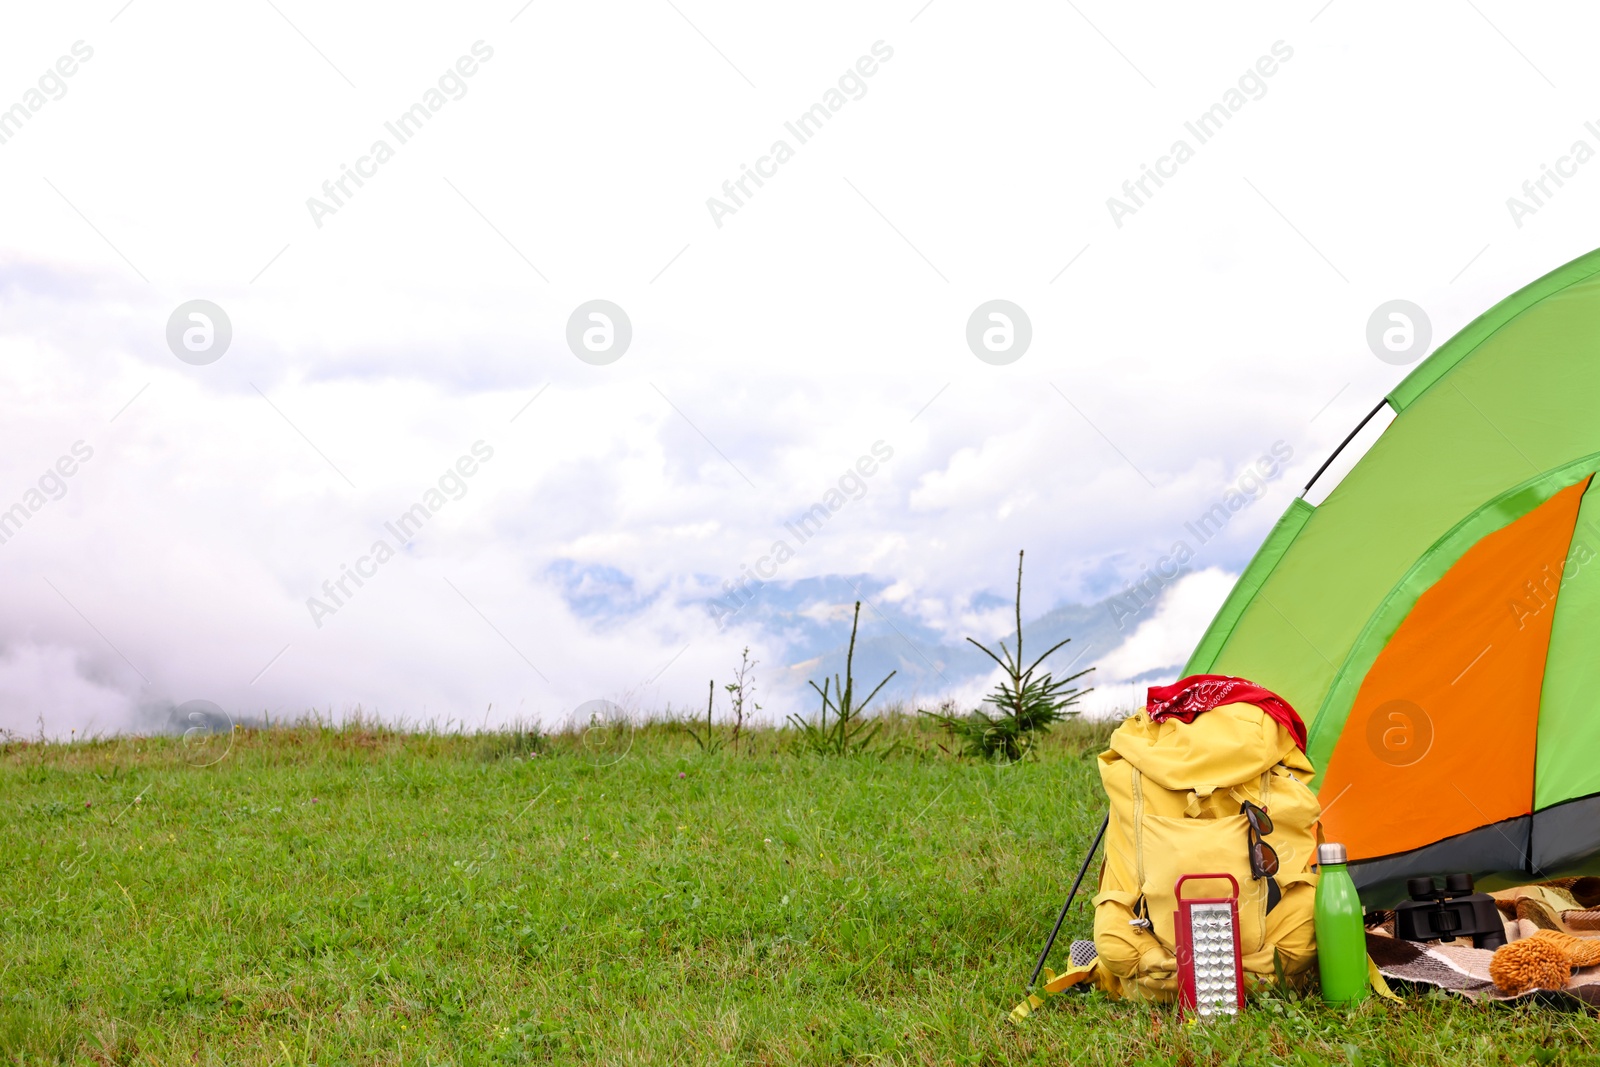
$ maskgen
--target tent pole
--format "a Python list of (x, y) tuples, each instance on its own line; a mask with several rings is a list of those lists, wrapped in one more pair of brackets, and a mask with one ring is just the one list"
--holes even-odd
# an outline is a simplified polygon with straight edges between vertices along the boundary
[(1300, 495), (1304, 497), (1320, 477), (1329, 467), (1343, 450), (1378, 413), (1389, 402), (1386, 396), (1371, 410), (1340, 444), (1316, 472), (1308, 482)]
[(1109, 813), (1103, 820), (1064, 903), (1059, 913), (1054, 926), (1041, 951), (1027, 986), (1027, 991), (1031, 994), (1071, 906), (1095, 854), (1098, 850), (1109, 823)]

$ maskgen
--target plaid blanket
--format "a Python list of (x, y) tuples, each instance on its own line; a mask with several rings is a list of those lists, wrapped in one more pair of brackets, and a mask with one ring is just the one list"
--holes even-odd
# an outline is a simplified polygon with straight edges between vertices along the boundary
[[(1493, 950), (1473, 948), (1470, 940), (1418, 943), (1394, 938), (1392, 913), (1383, 923), (1367, 931), (1368, 953), (1385, 978), (1436, 986), (1475, 999), (1508, 1000), (1519, 999), (1497, 989), (1489, 974)], [(1508, 944), (1533, 936), (1538, 930), (1553, 930), (1600, 941), (1600, 878), (1582, 878), (1547, 882), (1493, 893), (1504, 924)], [(1600, 966), (1578, 969), (1563, 992), (1600, 1008)]]

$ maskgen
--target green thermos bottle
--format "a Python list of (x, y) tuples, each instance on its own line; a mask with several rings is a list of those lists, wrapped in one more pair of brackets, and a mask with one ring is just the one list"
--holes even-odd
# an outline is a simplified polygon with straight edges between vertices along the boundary
[(1329, 1003), (1352, 1004), (1365, 999), (1368, 988), (1368, 967), (1362, 905), (1347, 866), (1347, 851), (1343, 844), (1323, 844), (1318, 847), (1319, 874), (1314, 903), (1314, 922), (1322, 998)]

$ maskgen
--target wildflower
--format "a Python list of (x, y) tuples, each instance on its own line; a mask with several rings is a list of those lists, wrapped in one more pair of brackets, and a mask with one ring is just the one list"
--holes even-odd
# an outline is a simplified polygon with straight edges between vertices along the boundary
[(680, 779), (686, 778), (686, 772), (680, 771), (678, 775)]

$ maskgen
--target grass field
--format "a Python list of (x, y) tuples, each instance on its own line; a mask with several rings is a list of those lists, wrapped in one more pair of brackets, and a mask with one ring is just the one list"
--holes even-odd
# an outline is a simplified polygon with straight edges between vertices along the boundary
[[(197, 750), (172, 739), (0, 745), (0, 1054), (7, 1063), (355, 1064), (602, 1063), (995, 1063), (1360, 1064), (1600, 1063), (1600, 1028), (1588, 1014), (1541, 1005), (1478, 1006), (1435, 994), (1339, 1013), (1310, 1000), (1265, 998), (1237, 1023), (1186, 1028), (1167, 1010), (1066, 995), (1020, 1027), (1006, 1019), (1102, 807), (1093, 763), (1106, 729), (1073, 723), (1055, 733), (1036, 762), (1001, 768), (950, 759), (921, 722), (891, 720), (896, 749), (885, 757), (816, 758), (783, 751), (783, 733), (758, 729), (738, 751), (703, 757), (683, 729), (666, 723), (598, 736), (523, 737), (405, 734), (365, 727), (246, 730)], [(1064, 938), (1088, 935), (1088, 908), (1076, 909)]]

